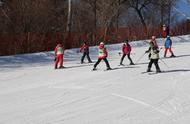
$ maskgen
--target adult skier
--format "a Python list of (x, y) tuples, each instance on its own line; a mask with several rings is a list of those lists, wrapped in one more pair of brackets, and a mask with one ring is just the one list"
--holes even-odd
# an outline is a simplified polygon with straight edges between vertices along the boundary
[(98, 65), (103, 59), (106, 64), (107, 68), (107, 70), (111, 70), (109, 63), (107, 59), (108, 53), (106, 48), (105, 47), (103, 42), (101, 42), (98, 49), (99, 53), (98, 56), (98, 60), (95, 64), (93, 70), (96, 70), (97, 65)]
[(80, 52), (84, 54), (82, 55), (81, 60), (81, 64), (85, 63), (84, 62), (85, 55), (86, 57), (87, 55), (88, 62), (91, 63), (92, 63), (92, 62), (89, 55), (89, 47), (86, 42), (84, 42), (80, 49)]
[(122, 57), (120, 61), (120, 65), (123, 65), (123, 61), (126, 55), (127, 55), (128, 58), (130, 62), (130, 65), (134, 65), (134, 64), (130, 56), (131, 51), (131, 47), (128, 40), (125, 41), (127, 42), (123, 44), (122, 49), (122, 53), (123, 53)]
[(59, 62), (60, 64), (59, 68), (63, 68), (64, 68), (63, 63), (64, 47), (63, 49), (63, 46), (60, 44), (62, 43), (58, 43), (56, 47), (55, 48), (55, 69), (57, 69), (58, 67)]
[(171, 48), (172, 48), (172, 41), (170, 37), (171, 36), (167, 36), (167, 38), (165, 42), (165, 43), (164, 47), (165, 45), (164, 57), (166, 57), (168, 49), (171, 54), (170, 58), (171, 57), (175, 57), (175, 56)]
[(150, 63), (149, 61), (147, 72), (151, 72), (151, 69), (153, 62), (156, 68), (156, 72), (159, 72), (157, 73), (161, 72), (160, 68), (158, 64), (159, 56), (159, 50), (157, 46), (155, 46), (153, 42), (150, 42), (150, 46), (149, 49), (144, 53), (150, 53)]
[(169, 34), (169, 28), (164, 24), (162, 27), (162, 32), (161, 33), (163, 38), (166, 38)]

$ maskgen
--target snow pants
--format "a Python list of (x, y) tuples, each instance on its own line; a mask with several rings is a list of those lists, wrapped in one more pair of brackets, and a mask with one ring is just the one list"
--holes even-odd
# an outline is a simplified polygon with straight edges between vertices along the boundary
[(172, 54), (170, 55), (174, 55), (172, 50), (170, 49), (172, 48), (165, 48), (164, 55), (165, 58), (168, 50), (170, 50), (168, 51)]
[(89, 52), (84, 52), (82, 58), (81, 59), (81, 63), (85, 62), (84, 61), (85, 56), (87, 56), (88, 62), (92, 62), (89, 55)]
[(160, 71), (160, 66), (159, 68), (158, 61), (160, 59), (150, 59), (150, 61), (148, 65), (148, 70), (151, 71), (149, 70), (151, 69), (153, 62), (156, 68), (156, 71)]
[(57, 68), (59, 63), (60, 63), (60, 67), (63, 67), (63, 54), (58, 54), (60, 55), (56, 55), (55, 68)]
[(109, 62), (108, 62), (107, 58), (99, 58), (97, 62), (95, 63), (94, 68), (96, 68), (99, 63), (100, 63), (103, 59), (106, 64), (107, 68), (110, 68)]
[(125, 57), (127, 55), (128, 59), (129, 59), (131, 64), (133, 63), (132, 58), (131, 60), (130, 54), (124, 54), (123, 55), (121, 59), (120, 64), (122, 64)]

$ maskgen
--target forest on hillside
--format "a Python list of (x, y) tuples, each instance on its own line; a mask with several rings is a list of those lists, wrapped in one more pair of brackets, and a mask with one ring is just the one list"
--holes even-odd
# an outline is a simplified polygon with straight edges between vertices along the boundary
[(179, 0), (0, 0), (0, 55), (8, 55), (53, 50), (57, 41), (61, 41), (67, 49), (68, 48), (79, 47), (82, 42), (85, 41), (92, 45), (97, 45), (101, 41), (108, 43), (118, 43), (129, 38), (130, 41), (150, 38), (151, 34), (161, 38), (160, 32), (163, 24), (169, 27), (171, 35), (181, 35), (190, 33), (190, 21), (187, 19), (181, 19), (181, 15), (175, 9)]

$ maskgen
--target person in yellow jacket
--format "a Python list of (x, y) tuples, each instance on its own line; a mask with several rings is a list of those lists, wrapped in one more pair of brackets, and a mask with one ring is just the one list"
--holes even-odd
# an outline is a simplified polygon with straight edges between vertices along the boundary
[(153, 42), (150, 42), (150, 46), (149, 49), (144, 53), (150, 53), (150, 59), (149, 57), (150, 61), (150, 63), (149, 61), (147, 72), (151, 72), (151, 69), (153, 62), (156, 68), (156, 72), (159, 72), (157, 73), (161, 72), (160, 68), (158, 64), (159, 58), (159, 51), (158, 46), (155, 46)]

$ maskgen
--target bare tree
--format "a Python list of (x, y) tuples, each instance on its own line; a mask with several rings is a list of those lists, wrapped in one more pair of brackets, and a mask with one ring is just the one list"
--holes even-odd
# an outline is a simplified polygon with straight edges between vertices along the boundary
[(141, 22), (144, 27), (145, 32), (147, 32), (147, 25), (143, 14), (145, 10), (149, 7), (147, 7), (150, 3), (151, 5), (152, 0), (124, 0), (125, 4), (126, 4), (132, 8), (136, 11), (139, 17)]

